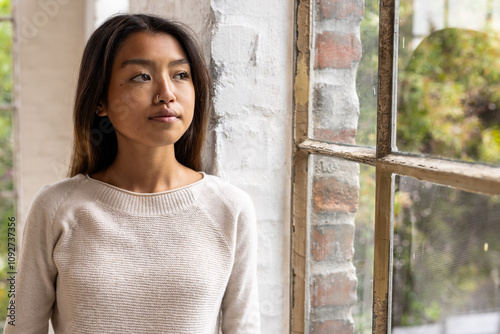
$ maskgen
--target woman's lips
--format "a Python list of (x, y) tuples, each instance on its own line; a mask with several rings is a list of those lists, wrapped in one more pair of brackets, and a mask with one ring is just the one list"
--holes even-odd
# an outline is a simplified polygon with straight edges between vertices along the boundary
[(148, 118), (152, 120), (164, 123), (172, 123), (178, 120), (179, 119), (178, 114), (174, 111), (176, 110), (169, 109), (165, 110), (164, 110), (157, 114)]
[(178, 117), (174, 116), (154, 116), (156, 117), (152, 117), (149, 119), (156, 121), (164, 123), (172, 123), (178, 120)]

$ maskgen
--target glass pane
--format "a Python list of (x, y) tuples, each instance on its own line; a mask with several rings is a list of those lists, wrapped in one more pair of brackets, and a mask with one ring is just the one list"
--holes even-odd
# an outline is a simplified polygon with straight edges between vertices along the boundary
[(11, 1), (9, 0), (0, 0), (0, 16), (10, 16), (11, 14)]
[[(9, 297), (8, 297), (10, 286), (7, 281), (8, 275), (7, 273), (11, 271), (8, 267), (9, 263), (7, 255), (8, 251), (8, 242), (7, 244), (9, 218), (13, 219), (15, 210), (14, 203), (14, 199), (4, 199), (0, 198), (0, 234), (3, 238), (0, 238), (0, 309), (6, 310), (9, 302)], [(0, 318), (0, 331), (3, 332), (3, 327), (5, 322), (5, 318)], [(16, 243), (17, 241), (18, 232), (16, 228)], [(2, 317), (5, 317), (6, 313), (2, 311)]]
[(379, 1), (369, 0), (365, 0), (365, 11), (361, 27), (362, 58), (358, 66), (356, 81), (356, 88), (359, 99), (360, 114), (356, 138), (356, 144), (366, 146), (376, 146), (376, 140), (377, 104), (378, 76), (378, 44), (379, 40), (378, 36), (379, 32)]
[(397, 145), (399, 150), (461, 160), (500, 164), (500, 40), (498, 34), (500, 30), (500, 2), (491, 0), (400, 0), (400, 23), (397, 133)]
[(0, 110), (0, 191), (12, 191), (13, 189), (14, 172), (13, 167), (13, 147), (12, 124), (13, 119), (12, 118), (13, 115), (11, 111), (7, 111), (1, 112)]
[(444, 334), (460, 334), (499, 333), (500, 326), (500, 198), (466, 192), (402, 176), (396, 178), (394, 238), (393, 291), (392, 319), (393, 334), (435, 333)]
[(310, 137), (324, 141), (371, 146), (375, 146), (376, 116), (377, 65), (378, 45), (379, 6), (377, 0), (365, 1), (314, 1), (313, 22), (313, 48), (312, 53), (313, 69), (310, 80), (312, 104), (312, 111), (310, 121)]
[(359, 202), (355, 220), (354, 257), (353, 261), (356, 269), (356, 275), (358, 280), (357, 295), (357, 302), (352, 308), (355, 329), (354, 333), (359, 334), (372, 334), (373, 278), (374, 244), (375, 196), (375, 168), (367, 165), (359, 164), (360, 170), (360, 179)]
[(13, 80), (12, 71), (12, 24), (8, 21), (4, 22), (0, 21), (0, 106), (12, 103)]
[(374, 247), (374, 227), (375, 183), (374, 168), (330, 157), (311, 155), (310, 160), (314, 173), (311, 177), (310, 211), (308, 217), (309, 249), (308, 260), (309, 304), (308, 321), (309, 333), (358, 333), (367, 334), (372, 332), (372, 291)]

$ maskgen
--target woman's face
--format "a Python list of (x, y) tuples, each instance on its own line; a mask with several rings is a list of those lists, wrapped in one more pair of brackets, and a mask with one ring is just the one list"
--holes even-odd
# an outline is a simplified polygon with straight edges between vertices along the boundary
[(195, 93), (188, 58), (177, 40), (169, 34), (157, 33), (137, 32), (128, 37), (118, 51), (113, 62), (107, 101), (98, 115), (108, 116), (116, 132), (119, 150), (130, 146), (143, 147), (156, 147), (172, 145), (179, 140), (189, 127), (193, 118), (195, 102)]

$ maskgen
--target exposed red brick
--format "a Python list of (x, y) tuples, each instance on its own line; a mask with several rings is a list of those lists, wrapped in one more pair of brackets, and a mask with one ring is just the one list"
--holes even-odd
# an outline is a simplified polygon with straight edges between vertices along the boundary
[(311, 307), (335, 306), (350, 305), (356, 302), (357, 298), (356, 292), (357, 288), (357, 278), (348, 272), (340, 272), (326, 275), (319, 275), (312, 278), (311, 291)]
[(312, 323), (311, 328), (311, 334), (354, 334), (354, 324), (346, 320), (329, 320), (322, 322), (316, 322)]
[(345, 212), (354, 213), (357, 211), (359, 195), (359, 191), (356, 187), (346, 184), (340, 182), (334, 178), (319, 178), (313, 181), (313, 205), (316, 212)]
[(343, 20), (351, 18), (358, 18), (361, 20), (364, 14), (363, 0), (317, 0), (319, 1), (321, 16), (322, 19), (336, 19)]
[(355, 144), (355, 140), (357, 129), (341, 129), (335, 130), (320, 128), (314, 128), (314, 138), (318, 140), (322, 140), (331, 142), (335, 142), (349, 144)]
[(353, 252), (354, 226), (346, 224), (338, 225), (315, 226), (312, 232), (311, 249), (311, 255), (315, 261), (322, 261), (336, 257), (340, 257), (346, 261), (352, 260)]
[(327, 31), (316, 35), (315, 58), (315, 68), (351, 68), (352, 62), (356, 62), (360, 61), (362, 54), (362, 48), (359, 39), (353, 33), (344, 34)]

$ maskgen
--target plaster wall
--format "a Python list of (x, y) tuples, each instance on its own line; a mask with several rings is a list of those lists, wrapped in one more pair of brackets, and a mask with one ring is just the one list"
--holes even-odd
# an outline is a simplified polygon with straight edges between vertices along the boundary
[(211, 45), (211, 54), (215, 83), (215, 122), (214, 126), (216, 163), (215, 170), (218, 175), (246, 190), (254, 200), (257, 213), (259, 233), (259, 278), (262, 333), (288, 333), (289, 319), (288, 312), (289, 302), (288, 297), (290, 200), (292, 113), (293, 37), (295, 33), (293, 2), (255, 0), (251, 1), (234, 1), (212, 0), (211, 4), (214, 15), (213, 39)]
[(209, 63), (209, 59), (212, 31), (212, 13), (209, 0), (158, 0), (154, 1), (146, 0), (131, 0), (129, 6), (130, 13), (139, 13), (143, 12), (162, 16), (167, 18), (174, 19), (186, 24), (195, 32), (203, 46), (205, 52), (207, 63)]
[(17, 96), (18, 112), (17, 142), (18, 190), (20, 194), (18, 204), (18, 221), (23, 222), (35, 193), (44, 185), (62, 179), (66, 175), (72, 143), (72, 108), (79, 64), (83, 49), (84, 27), (84, 0), (41, 0), (39, 1), (18, 1), (16, 14), (18, 47), (17, 59), (20, 69), (18, 80), (19, 87)]

